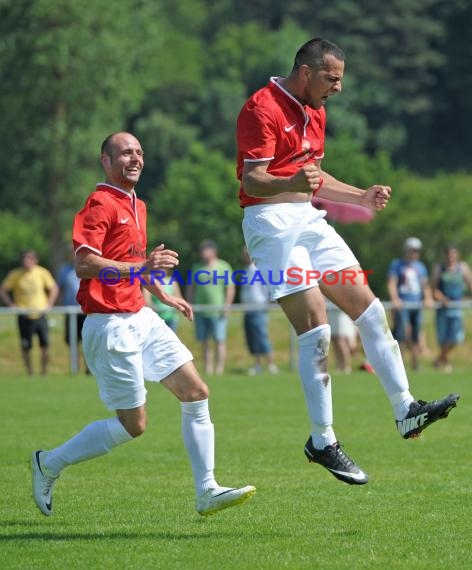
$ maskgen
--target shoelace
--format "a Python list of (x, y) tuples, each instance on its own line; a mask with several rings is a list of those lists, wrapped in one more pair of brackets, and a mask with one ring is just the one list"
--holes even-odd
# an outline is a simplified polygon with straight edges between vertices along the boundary
[(340, 442), (336, 442), (338, 443), (334, 444), (333, 449), (334, 449), (336, 454), (341, 461), (351, 467), (355, 465), (353, 461), (347, 455), (343, 450), (342, 448), (342, 444)]

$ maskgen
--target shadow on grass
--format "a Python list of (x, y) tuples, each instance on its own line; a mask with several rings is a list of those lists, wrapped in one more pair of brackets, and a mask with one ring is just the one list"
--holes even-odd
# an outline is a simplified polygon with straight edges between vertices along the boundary
[[(126, 530), (120, 531), (107, 530), (92, 532), (77, 532), (64, 530), (60, 531), (56, 529), (46, 530), (43, 523), (17, 520), (11, 520), (1, 522), (1, 527), (25, 527), (23, 531), (17, 530), (10, 533), (0, 533), (0, 542), (7, 542), (27, 540), (44, 541), (78, 541), (123, 540), (150, 539), (167, 541), (171, 540), (178, 541), (189, 541), (224, 538), (240, 539), (242, 534), (238, 531), (209, 529), (208, 531), (196, 532), (152, 531), (135, 532)], [(284, 533), (258, 531), (257, 533), (251, 532), (251, 538), (286, 537)], [(30, 528), (41, 526), (42, 528)]]
[[(39, 532), (26, 531), (24, 532), (18, 532), (10, 534), (0, 534), (0, 542), (23, 540), (52, 541), (56, 542), (60, 540), (64, 542), (86, 540), (84, 541), (97, 540), (120, 540), (127, 539), (131, 540), (142, 539), (181, 540), (186, 541), (211, 538), (213, 539), (217, 536), (215, 533), (187, 533), (179, 534), (171, 532), (150, 532), (146, 533), (126, 532), (117, 532), (109, 531), (93, 533), (89, 532), (85, 533), (64, 533), (37, 531)], [(221, 537), (221, 533), (217, 534)]]

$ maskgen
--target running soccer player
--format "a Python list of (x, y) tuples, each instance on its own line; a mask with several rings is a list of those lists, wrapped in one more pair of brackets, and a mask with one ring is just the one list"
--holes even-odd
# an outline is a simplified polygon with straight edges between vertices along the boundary
[(267, 86), (254, 93), (243, 106), (237, 121), (238, 160), (236, 172), (241, 183), (240, 204), (244, 208), (243, 231), (249, 254), (263, 275), (295, 267), (325, 276), (332, 272), (332, 282), (325, 277), (317, 282), (285, 280), (281, 285), (271, 285), (272, 299), (277, 300), (297, 333), (299, 341), (299, 370), (311, 422), (311, 433), (304, 450), (309, 461), (319, 463), (339, 479), (350, 484), (366, 484), (369, 478), (342, 449), (334, 434), (330, 377), (327, 371), (327, 362), (330, 334), (323, 294), (351, 317), (358, 327), (368, 361), (372, 364), (392, 405), (398, 430), (405, 439), (415, 437), (435, 421), (447, 416), (460, 396), (452, 394), (439, 401), (416, 401), (411, 394), (400, 350), (389, 329), (384, 309), (369, 287), (351, 250), (324, 218), (325, 212), (311, 206), (313, 193), (323, 198), (365, 206), (375, 210), (384, 210), (389, 200), (392, 188), (376, 184), (365, 190), (340, 182), (320, 167), (324, 152), (326, 115), (325, 104), (329, 97), (340, 92), (344, 73), (344, 53), (338, 46), (324, 39), (315, 38), (303, 45), (296, 54), (292, 71), (288, 77), (272, 77)]
[[(146, 306), (140, 287), (140, 279), (129, 279), (135, 269), (146, 267), (147, 271), (171, 269), (178, 264), (178, 254), (159, 245), (146, 257), (146, 208), (144, 202), (138, 199), (134, 190), (144, 165), (143, 151), (138, 140), (132, 134), (121, 132), (106, 137), (101, 149), (101, 162), (106, 175), (106, 182), (98, 185), (74, 220), (73, 233), (76, 271), (81, 280), (77, 298), (86, 317), (82, 332), (83, 348), (88, 367), (96, 378), (101, 399), (117, 416), (91, 423), (76, 435), (61, 445), (49, 451), (36, 450), (32, 456), (33, 497), (40, 511), (47, 516), (52, 514), (52, 487), (65, 467), (108, 453), (115, 447), (139, 436), (144, 432), (147, 420), (145, 379), (161, 383), (181, 401), (183, 439), (191, 462), (196, 492), (196, 509), (203, 516), (243, 502), (256, 492), (253, 486), (238, 488), (219, 487), (214, 476), (214, 429), (208, 409), (208, 388), (199, 375), (192, 361), (192, 355), (175, 334), (156, 313)], [(192, 309), (184, 299), (167, 294), (161, 286), (149, 284), (146, 288), (163, 302), (181, 311), (187, 318), (192, 319)]]

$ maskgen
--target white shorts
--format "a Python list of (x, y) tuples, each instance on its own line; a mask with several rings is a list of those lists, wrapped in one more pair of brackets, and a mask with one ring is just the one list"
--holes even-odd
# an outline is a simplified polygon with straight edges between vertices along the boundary
[[(315, 209), (308, 201), (307, 203), (286, 203), (249, 206), (244, 209), (243, 232), (249, 254), (270, 290), (272, 300), (316, 286), (323, 275), (329, 275), (359, 264), (349, 247), (333, 228), (323, 219), (327, 212)], [(296, 274), (300, 278), (291, 278)], [(312, 276), (319, 273), (319, 278)], [(298, 269), (295, 273), (292, 268)]]
[(83, 351), (88, 366), (97, 381), (101, 398), (109, 410), (132, 409), (145, 404), (147, 392), (143, 380), (160, 382), (181, 366), (193, 359), (191, 352), (183, 345), (176, 335), (152, 309), (144, 307), (137, 313), (90, 314), (86, 317), (82, 332)]
[(331, 336), (337, 336), (347, 338), (351, 345), (355, 345), (357, 337), (357, 329), (351, 318), (345, 313), (335, 307), (328, 307), (327, 310), (328, 322), (331, 328)]

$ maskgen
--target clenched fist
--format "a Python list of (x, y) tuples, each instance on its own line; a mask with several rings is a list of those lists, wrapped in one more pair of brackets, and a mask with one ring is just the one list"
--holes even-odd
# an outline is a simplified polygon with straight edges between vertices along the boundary
[(292, 177), (292, 192), (316, 192), (320, 188), (322, 181), (321, 173), (319, 168), (315, 163), (310, 163), (302, 166), (298, 172)]

